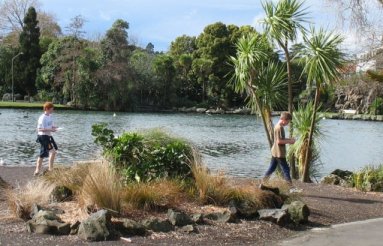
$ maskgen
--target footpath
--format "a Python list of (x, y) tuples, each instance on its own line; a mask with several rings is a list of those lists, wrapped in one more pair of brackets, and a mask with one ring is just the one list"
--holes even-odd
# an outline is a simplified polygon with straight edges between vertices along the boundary
[(342, 224), (334, 225), (328, 228), (317, 228), (307, 232), (303, 232), (300, 234), (282, 242), (278, 245), (285, 246), (307, 245), (310, 246), (324, 246), (328, 245), (335, 246), (341, 246), (345, 245), (350, 246), (379, 246), (383, 245), (383, 235), (382, 231), (383, 227), (383, 218), (379, 218), (377, 219), (373, 219)]

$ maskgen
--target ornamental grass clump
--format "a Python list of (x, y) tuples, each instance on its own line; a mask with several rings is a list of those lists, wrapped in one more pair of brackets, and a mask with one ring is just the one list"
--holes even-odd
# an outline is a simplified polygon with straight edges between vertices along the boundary
[(217, 174), (211, 174), (209, 170), (203, 165), (200, 155), (195, 151), (193, 161), (192, 170), (194, 182), (194, 187), (193, 187), (195, 195), (200, 203), (205, 204), (213, 204), (215, 205), (226, 206), (233, 202), (238, 203), (244, 202), (256, 208), (274, 207), (273, 201), (276, 195), (266, 192), (259, 189), (252, 183), (237, 185), (233, 185), (225, 176), (222, 172)]
[(351, 182), (354, 187), (360, 190), (365, 191), (378, 191), (382, 192), (383, 190), (383, 165), (378, 165), (380, 166), (367, 166), (358, 172), (355, 172), (351, 177)]
[(42, 179), (36, 179), (29, 182), (24, 186), (5, 190), (8, 206), (12, 212), (17, 218), (21, 218), (25, 220), (29, 219), (33, 204), (45, 205), (49, 204), (50, 196), (52, 192), (56, 186), (53, 184)]
[(143, 183), (132, 182), (125, 187), (122, 198), (124, 203), (125, 209), (129, 210), (132, 209), (157, 210), (163, 208), (163, 209), (170, 208), (174, 208), (186, 197), (180, 181), (174, 180), (169, 180), (163, 179), (161, 180), (156, 180)]

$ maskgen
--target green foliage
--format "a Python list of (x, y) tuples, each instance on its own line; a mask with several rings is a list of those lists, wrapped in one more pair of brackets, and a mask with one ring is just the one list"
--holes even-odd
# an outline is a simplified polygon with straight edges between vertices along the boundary
[(36, 10), (32, 7), (30, 7), (27, 12), (24, 18), (24, 23), (22, 32), (20, 34), (19, 40), (20, 44), (21, 52), (23, 52), (21, 59), (23, 63), (23, 72), (22, 86), (26, 93), (31, 96), (37, 92), (35, 83), (37, 71), (41, 66), (40, 61), (41, 54), (39, 41), (40, 35), (40, 29), (38, 26), (37, 15)]
[(378, 165), (380, 166), (368, 166), (357, 172), (352, 175), (350, 180), (353, 186), (360, 190), (365, 191), (383, 191), (383, 165)]
[(174, 138), (159, 130), (154, 130), (142, 133), (126, 132), (118, 137), (114, 137), (113, 131), (107, 128), (105, 124), (97, 124), (92, 126), (92, 134), (95, 138), (95, 143), (99, 144), (103, 149), (105, 157), (111, 160), (114, 165), (123, 175), (127, 181), (146, 181), (158, 178), (167, 177), (180, 177), (182, 178), (191, 176), (190, 164), (192, 160), (192, 147), (182, 139)]
[[(314, 105), (313, 101), (311, 101), (305, 105), (299, 105), (293, 116), (293, 123), (295, 127), (294, 136), (297, 140), (294, 145), (291, 145), (288, 150), (290, 152), (287, 154), (291, 157), (294, 154), (297, 163), (300, 171), (299, 174), (302, 174), (303, 164), (306, 157), (306, 153), (308, 146), (308, 141), (314, 109)], [(316, 114), (314, 125), (313, 139), (313, 143), (310, 147), (309, 153), (310, 153), (308, 162), (312, 164), (309, 165), (310, 171), (309, 169), (310, 176), (314, 177), (318, 175), (319, 168), (322, 164), (320, 160), (319, 149), (319, 141), (323, 135), (323, 132), (320, 126), (321, 115)]]
[(366, 73), (369, 78), (375, 81), (382, 82), (383, 82), (383, 74), (381, 71), (380, 73), (378, 72), (373, 71), (369, 70)]
[(373, 102), (371, 104), (369, 108), (369, 110), (370, 114), (377, 115), (382, 115), (383, 113), (383, 98), (379, 97), (375, 98)]

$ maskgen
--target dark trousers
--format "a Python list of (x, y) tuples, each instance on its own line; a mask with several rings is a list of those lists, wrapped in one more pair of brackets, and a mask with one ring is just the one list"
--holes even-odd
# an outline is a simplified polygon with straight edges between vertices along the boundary
[(278, 163), (281, 166), (284, 177), (286, 181), (291, 182), (291, 179), (289, 166), (286, 160), (286, 158), (282, 158), (272, 157), (269, 168), (268, 169), (265, 174), (265, 178), (268, 178), (274, 172), (277, 167)]

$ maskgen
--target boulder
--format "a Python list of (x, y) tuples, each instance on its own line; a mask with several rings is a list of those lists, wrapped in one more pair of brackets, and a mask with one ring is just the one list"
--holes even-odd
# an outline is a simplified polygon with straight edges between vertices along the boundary
[(321, 179), (320, 183), (325, 184), (335, 185), (339, 185), (341, 180), (342, 179), (338, 176), (334, 174), (329, 174), (331, 175), (326, 176)]
[(70, 226), (70, 235), (76, 235), (78, 232), (79, 227), (81, 223), (80, 221), (76, 221), (75, 223)]
[(203, 214), (197, 213), (196, 214), (192, 214), (191, 217), (191, 218), (193, 222), (193, 223), (198, 224), (203, 224)]
[(157, 218), (151, 218), (153, 219), (149, 219), (142, 221), (142, 225), (146, 228), (151, 230), (155, 232), (169, 232), (174, 230), (174, 227), (168, 219), (164, 220), (161, 220)]
[(281, 208), (287, 210), (288, 214), (290, 215), (290, 219), (296, 223), (297, 224), (305, 223), (308, 222), (308, 216), (310, 215), (310, 211), (307, 205), (304, 203), (300, 201), (294, 201), (290, 204), (286, 204)]
[(172, 225), (181, 227), (184, 226), (191, 224), (193, 224), (193, 220), (188, 215), (183, 212), (177, 212), (171, 209), (169, 209), (167, 214), (168, 216), (168, 218)]
[(120, 222), (116, 223), (117, 228), (116, 229), (124, 236), (135, 236), (135, 235), (139, 236), (143, 236), (147, 234), (147, 231), (145, 227), (141, 224), (133, 220), (125, 218), (126, 219), (122, 219)]
[(199, 233), (198, 229), (193, 225), (185, 225), (185, 226), (178, 228), (177, 231), (184, 233)]
[(26, 223), (27, 228), (28, 232), (33, 233), (43, 234), (62, 235), (68, 235), (70, 232), (70, 225), (71, 224), (62, 222), (60, 218), (56, 216), (53, 212), (49, 211), (40, 210), (35, 214), (33, 218)]
[(338, 176), (342, 179), (347, 179), (354, 174), (353, 173), (353, 172), (346, 170), (337, 169), (332, 172), (330, 173)]
[(206, 112), (207, 109), (205, 108), (196, 108), (196, 112), (198, 113), (202, 113)]
[(237, 219), (235, 214), (230, 211), (226, 211), (222, 212), (216, 212), (205, 214), (203, 216), (204, 219), (206, 219), (222, 223), (233, 223), (237, 222)]
[(229, 206), (229, 210), (239, 218), (248, 219), (254, 219), (258, 217), (258, 210), (256, 205), (248, 201), (236, 202), (232, 201)]
[(78, 235), (81, 239), (89, 241), (104, 241), (112, 237), (114, 232), (112, 227), (111, 220), (111, 214), (106, 210), (101, 210), (92, 214), (85, 220), (80, 224), (78, 231)]
[(290, 217), (288, 213), (285, 209), (260, 209), (262, 210), (258, 210), (259, 215), (259, 219), (272, 222), (282, 226), (288, 224), (290, 220)]

